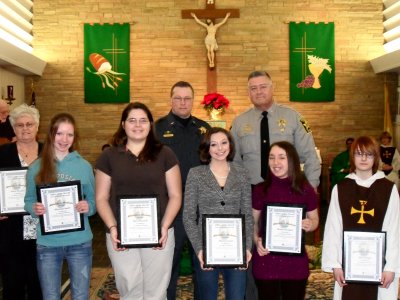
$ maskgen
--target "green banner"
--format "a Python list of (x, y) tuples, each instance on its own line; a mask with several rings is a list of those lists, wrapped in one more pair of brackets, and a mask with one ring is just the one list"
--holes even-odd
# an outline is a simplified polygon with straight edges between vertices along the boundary
[(129, 87), (130, 69), (130, 26), (127, 22), (123, 24), (84, 24), (84, 79), (85, 103), (126, 103), (130, 102), (130, 91)]
[(305, 102), (325, 102), (334, 101), (335, 91), (335, 72), (334, 49), (334, 23), (302, 23), (289, 22), (290, 54), (290, 101)]

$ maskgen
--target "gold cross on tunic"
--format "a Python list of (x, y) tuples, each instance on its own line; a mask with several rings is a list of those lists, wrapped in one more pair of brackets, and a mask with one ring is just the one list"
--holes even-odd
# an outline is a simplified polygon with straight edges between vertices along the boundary
[[(215, 9), (215, 0), (206, 0), (206, 9), (190, 9), (182, 10), (181, 15), (183, 19), (193, 19), (191, 14), (193, 13), (200, 19), (210, 19), (215, 25), (215, 19), (220, 18), (225, 18), (228, 13), (230, 14), (229, 18), (240, 18), (240, 13), (239, 9)], [(214, 65), (212, 68), (207, 65), (207, 92), (212, 93), (217, 92), (217, 77), (216, 58), (214, 58)]]
[(360, 224), (366, 224), (366, 222), (364, 220), (364, 214), (367, 214), (372, 216), (373, 218), (374, 214), (374, 209), (372, 209), (368, 211), (364, 211), (364, 208), (367, 203), (367, 201), (365, 200), (359, 200), (361, 206), (361, 210), (358, 210), (353, 207), (351, 207), (351, 215), (355, 214), (360, 213), (360, 218), (357, 223)]
[(390, 157), (391, 157), (391, 153), (389, 152), (387, 151), (389, 150), (384, 150), (386, 151), (382, 154), (386, 159)]

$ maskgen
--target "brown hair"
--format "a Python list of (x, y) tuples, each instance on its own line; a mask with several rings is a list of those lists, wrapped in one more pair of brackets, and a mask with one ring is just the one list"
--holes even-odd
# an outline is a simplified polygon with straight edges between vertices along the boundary
[(126, 121), (131, 110), (138, 109), (143, 110), (146, 114), (150, 122), (150, 130), (148, 135), (144, 146), (138, 157), (139, 162), (143, 163), (147, 161), (154, 161), (156, 158), (162, 147), (162, 145), (156, 137), (154, 131), (154, 120), (151, 112), (148, 107), (144, 104), (140, 102), (132, 102), (127, 105), (123, 111), (121, 117), (117, 131), (113, 135), (111, 143), (114, 146), (126, 145), (127, 141), (127, 136), (125, 130), (121, 124)]
[(359, 152), (373, 154), (374, 156), (374, 161), (372, 169), (372, 173), (375, 174), (377, 171), (379, 166), (380, 158), (380, 148), (378, 144), (374, 138), (367, 136), (359, 136), (353, 143), (350, 150), (350, 172), (355, 172), (356, 168), (354, 158), (356, 150), (357, 151), (361, 151)]
[(173, 91), (175, 87), (177, 87), (186, 88), (186, 87), (191, 89), (193, 95), (194, 97), (194, 90), (191, 84), (185, 81), (179, 81), (175, 83), (171, 88), (170, 93), (170, 97), (174, 96), (173, 95)]
[(256, 77), (266, 77), (271, 80), (273, 79), (271, 77), (266, 71), (262, 70), (258, 70), (251, 72), (248, 76), (248, 80), (249, 80)]
[(233, 159), (235, 155), (235, 148), (233, 138), (230, 132), (223, 128), (217, 127), (213, 127), (208, 130), (207, 131), (199, 147), (200, 161), (204, 164), (209, 164), (211, 160), (211, 157), (209, 153), (211, 138), (212, 135), (220, 132), (226, 135), (228, 139), (230, 146), (230, 151), (227, 157), (227, 161), (233, 161)]
[(36, 183), (41, 184), (58, 182), (57, 181), (56, 158), (54, 148), (54, 142), (60, 123), (68, 123), (73, 125), (74, 129), (74, 139), (73, 143), (69, 149), (69, 152), (72, 152), (78, 149), (79, 136), (75, 120), (71, 114), (65, 113), (61, 113), (54, 116), (51, 120), (49, 128), (46, 137), (41, 156), (41, 165), (38, 173), (36, 177)]
[[(282, 149), (286, 152), (288, 163), (288, 177), (291, 181), (291, 190), (298, 194), (302, 194), (304, 190), (304, 186), (308, 183), (308, 181), (304, 174), (301, 170), (300, 165), (300, 161), (299, 156), (295, 148), (291, 143), (284, 141), (279, 141), (281, 142), (276, 142), (271, 145), (269, 149), (269, 154), (272, 148), (276, 146)], [(267, 174), (264, 185), (264, 191), (266, 192), (270, 186), (272, 181), (272, 175), (269, 166), (267, 169)]]
[(392, 136), (391, 135), (388, 131), (384, 131), (380, 136), (380, 140), (381, 142), (383, 138), (388, 138), (390, 142), (392, 140)]

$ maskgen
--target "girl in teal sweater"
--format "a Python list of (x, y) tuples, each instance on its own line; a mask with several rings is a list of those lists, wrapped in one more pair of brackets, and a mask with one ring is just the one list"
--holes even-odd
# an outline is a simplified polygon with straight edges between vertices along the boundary
[(67, 260), (71, 283), (72, 299), (77, 300), (89, 300), (89, 291), (92, 260), (92, 240), (93, 236), (87, 218), (96, 212), (95, 206), (94, 179), (92, 166), (76, 152), (78, 137), (74, 117), (64, 112), (53, 117), (45, 142), (41, 158), (32, 164), (27, 173), (27, 183), (25, 199), (25, 210), (35, 217), (46, 216), (46, 208), (37, 198), (36, 189), (37, 185), (76, 180), (80, 181), (82, 194), (81, 199), (74, 207), (79, 214), (83, 214), (83, 230), (43, 235), (39, 224), (37, 228), (37, 265), (43, 296), (47, 300), (60, 300), (60, 294), (62, 263), (65, 258)]

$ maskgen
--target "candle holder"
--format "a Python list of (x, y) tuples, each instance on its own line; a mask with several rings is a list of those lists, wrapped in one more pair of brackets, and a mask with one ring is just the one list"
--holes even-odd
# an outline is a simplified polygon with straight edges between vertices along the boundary
[(14, 87), (12, 85), (8, 85), (7, 88), (7, 98), (4, 100), (7, 100), (9, 105), (12, 105), (12, 102), (15, 100), (14, 95)]
[(35, 85), (33, 80), (32, 78), (31, 85), (31, 104), (30, 106), (32, 107), (36, 107), (36, 100)]

